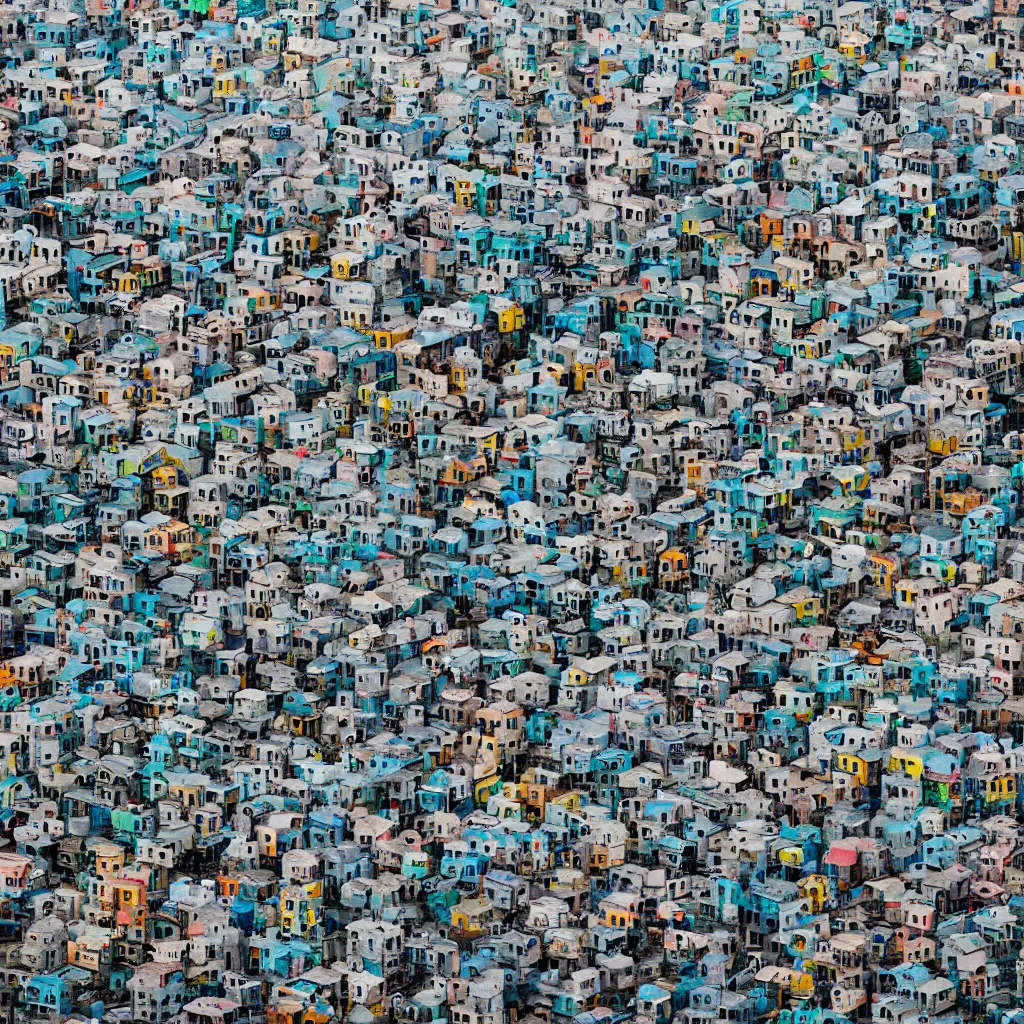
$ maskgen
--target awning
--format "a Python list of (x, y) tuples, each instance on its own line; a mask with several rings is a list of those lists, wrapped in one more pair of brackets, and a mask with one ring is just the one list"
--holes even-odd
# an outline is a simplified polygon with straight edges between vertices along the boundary
[(852, 866), (857, 862), (858, 856), (858, 850), (842, 847), (832, 847), (829, 851), (825, 858), (825, 863), (830, 865), (848, 867)]

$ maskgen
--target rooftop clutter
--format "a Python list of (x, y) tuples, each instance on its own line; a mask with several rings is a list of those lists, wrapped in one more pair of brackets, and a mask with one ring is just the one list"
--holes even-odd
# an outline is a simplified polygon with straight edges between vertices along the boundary
[(831, 0), (230, 0), (12, 0), (0, 13), (0, 1015), (17, 1024), (751, 1024), (1024, 1024), (1024, 524), (1018, 518), (1024, 486), (1024, 19), (1011, 1)]

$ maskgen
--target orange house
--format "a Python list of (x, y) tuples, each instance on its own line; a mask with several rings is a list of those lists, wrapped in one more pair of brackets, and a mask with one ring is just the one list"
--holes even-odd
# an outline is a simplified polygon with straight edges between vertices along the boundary
[(775, 235), (782, 235), (784, 230), (784, 218), (768, 208), (760, 212), (760, 223), (763, 241), (766, 243)]

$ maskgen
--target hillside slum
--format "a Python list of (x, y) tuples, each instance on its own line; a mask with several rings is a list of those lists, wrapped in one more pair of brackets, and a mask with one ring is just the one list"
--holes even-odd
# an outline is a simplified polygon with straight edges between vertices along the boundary
[(0, 12), (0, 1020), (18, 1024), (1024, 1024), (1024, 270), (1024, 14), (1008, 0), (193, 0), (9, 0)]

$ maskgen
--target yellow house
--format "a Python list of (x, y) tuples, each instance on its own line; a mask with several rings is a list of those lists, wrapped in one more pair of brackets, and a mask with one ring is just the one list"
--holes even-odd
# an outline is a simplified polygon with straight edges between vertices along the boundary
[(205, 802), (205, 784), (204, 777), (195, 773), (190, 773), (185, 775), (174, 775), (168, 787), (168, 794), (171, 799), (178, 800), (184, 808), (193, 808), (202, 807)]
[(866, 761), (855, 753), (836, 753), (836, 762), (838, 770), (853, 777), (860, 786), (868, 785), (868, 766)]
[(714, 230), (714, 225), (713, 221), (708, 228), (709, 222), (698, 217), (688, 217), (681, 221), (681, 229), (682, 233), (690, 236), (701, 236), (704, 231), (709, 229)]
[(1014, 799), (1016, 795), (1016, 787), (1015, 780), (1010, 774), (990, 779), (986, 778), (980, 779), (984, 793), (986, 803), (994, 803)]
[(482, 454), (488, 451), (496, 455), (498, 448), (499, 432), (496, 430), (491, 433), (478, 437), (477, 444), (477, 451)]
[(812, 621), (816, 622), (821, 612), (821, 601), (819, 597), (811, 595), (794, 602), (792, 606), (795, 614), (799, 622), (806, 624)]
[(687, 583), (689, 579), (688, 554), (677, 548), (670, 548), (660, 554), (658, 562), (658, 581), (661, 586), (667, 589)]
[(150, 383), (140, 388), (136, 392), (144, 406), (148, 407), (155, 405), (171, 405), (171, 396), (162, 392), (157, 384)]
[(233, 71), (224, 71), (214, 75), (214, 81), (213, 94), (214, 98), (226, 98), (235, 95), (238, 89), (239, 83), (239, 76)]
[(115, 906), (132, 910), (145, 909), (146, 905), (145, 894), (145, 885), (138, 879), (122, 879), (115, 880), (114, 887), (114, 896)]
[(375, 347), (386, 349), (391, 349), (396, 341), (394, 332), (377, 328), (358, 328), (360, 332), (373, 340)]
[(848, 62), (863, 64), (867, 58), (869, 50), (870, 40), (866, 35), (858, 31), (853, 31), (843, 37), (838, 48), (841, 57)]
[(112, 278), (115, 283), (119, 292), (130, 293), (138, 294), (141, 290), (141, 285), (139, 276), (131, 271), (114, 271)]
[(804, 854), (802, 846), (793, 846), (784, 848), (778, 851), (778, 857), (781, 865), (798, 868), (804, 863)]
[(546, 805), (548, 801), (549, 787), (533, 781), (532, 771), (526, 772), (520, 782), (503, 784), (502, 791), (505, 797), (525, 805), (526, 815), (535, 819), (544, 817)]
[[(315, 1003), (305, 1008), (303, 1012), (302, 1020), (302, 1024), (326, 1024), (334, 1016), (334, 1011), (330, 1009), (329, 1004), (319, 1003)], [(379, 1004), (380, 1008), (379, 1012), (374, 1015), (379, 1016), (383, 1014), (383, 1006)]]
[(704, 460), (695, 460), (687, 464), (686, 468), (687, 478), (687, 487), (695, 490), (700, 497), (706, 496), (706, 483), (704, 479), (704, 471), (707, 464)]
[(827, 878), (819, 874), (813, 874), (801, 878), (797, 883), (798, 889), (803, 897), (808, 900), (810, 912), (814, 914), (822, 912), (828, 899), (830, 890)]
[(823, 342), (810, 336), (808, 336), (793, 343), (793, 349), (794, 355), (803, 358), (812, 359), (816, 359), (821, 357), (823, 353)]
[(869, 569), (872, 573), (875, 585), (892, 595), (896, 575), (898, 571), (898, 565), (895, 559), (883, 554), (874, 554), (869, 557), (868, 562)]
[(924, 768), (923, 757), (913, 751), (902, 748), (891, 748), (888, 770), (890, 772), (902, 771), (914, 778), (918, 778), (922, 775)]
[(415, 321), (411, 322), (402, 326), (390, 329), (377, 328), (373, 327), (362, 329), (362, 333), (373, 339), (377, 348), (391, 349), (395, 345), (412, 337), (415, 329)]
[(592, 870), (597, 869), (602, 870), (625, 863), (624, 845), (612, 848), (602, 844), (595, 844), (590, 851), (589, 865)]
[(517, 303), (515, 303), (510, 306), (499, 313), (498, 318), (498, 329), (500, 333), (511, 333), (522, 329), (525, 325), (525, 315), (522, 306)]
[(118, 873), (124, 868), (126, 861), (125, 849), (117, 844), (104, 842), (93, 847), (97, 873), (102, 876), (110, 875)]
[[(844, 452), (849, 452), (854, 451), (863, 447), (865, 443), (865, 435), (863, 429), (851, 427), (841, 429), (840, 433), (842, 446)], [(865, 471), (862, 476), (867, 478), (862, 484), (856, 485), (856, 490), (863, 490), (870, 483), (869, 474)]]
[(815, 991), (814, 979), (812, 974), (786, 967), (775, 965), (770, 965), (760, 969), (755, 976), (756, 980), (766, 985), (775, 985), (778, 989), (778, 1004), (783, 1005), (782, 994), (785, 990), (791, 998), (800, 999), (812, 998)]
[(932, 454), (946, 456), (955, 453), (958, 449), (959, 441), (955, 433), (948, 433), (940, 427), (934, 426), (929, 430), (928, 449)]
[(965, 516), (968, 512), (982, 504), (982, 496), (980, 492), (974, 489), (969, 489), (965, 492), (955, 492), (943, 495), (943, 506), (945, 511), (954, 516)]
[(467, 208), (473, 207), (474, 184), (470, 179), (458, 178), (455, 182), (455, 196), (457, 205)]
[(376, 382), (371, 382), (358, 385), (357, 394), (359, 403), (363, 406), (368, 408), (371, 404), (375, 404), (376, 396)]
[(813, 997), (815, 993), (815, 982), (812, 974), (804, 971), (794, 971), (790, 986), (790, 993), (792, 998), (797, 999), (809, 999)]
[(584, 391), (588, 383), (594, 383), (597, 379), (597, 363), (586, 363), (577, 361), (573, 363), (574, 383), (574, 390), (578, 392)]
[(154, 488), (159, 488), (174, 487), (178, 485), (178, 468), (176, 464), (163, 463), (152, 470), (152, 482)]
[(362, 279), (365, 269), (365, 259), (362, 254), (348, 251), (343, 251), (331, 255), (331, 273), (334, 278), (344, 280)]
[(931, 564), (936, 568), (936, 574), (935, 578), (947, 583), (951, 583), (955, 581), (957, 569), (957, 565), (954, 561), (947, 559), (934, 559)]
[(919, 592), (919, 588), (915, 580), (911, 578), (904, 578), (897, 582), (895, 591), (897, 607), (911, 608)]
[(0, 379), (6, 379), (15, 362), (16, 354), (15, 346), (11, 342), (0, 341)]
[(578, 659), (569, 666), (567, 673), (567, 685), (572, 686), (591, 686), (600, 685), (606, 682), (610, 669), (615, 663), (613, 659), (605, 657)]
[(457, 932), (462, 938), (475, 938), (483, 935), (489, 923), (494, 916), (494, 908), (492, 903), (484, 897), (463, 900), (452, 908), (451, 923), (453, 931)]
[(256, 285), (245, 283), (239, 283), (239, 295), (246, 299), (246, 305), (249, 312), (264, 312), (276, 308), (281, 304), (278, 295)]
[(500, 785), (500, 775), (496, 773), (474, 782), (474, 799), (477, 805), (481, 806), (485, 806), (492, 795), (499, 791)]
[(1024, 232), (1016, 231), (1010, 234), (1012, 244), (1013, 258), (1017, 261), (1024, 259)]
[(568, 810), (576, 810), (580, 808), (581, 804), (581, 794), (576, 789), (553, 797), (549, 802), (553, 805), (564, 807)]
[(317, 913), (316, 908), (301, 887), (288, 886), (283, 889), (281, 902), (282, 906), (281, 923), (282, 934), (301, 938), (310, 934), (317, 924)]
[(639, 921), (638, 904), (639, 896), (625, 892), (611, 893), (602, 899), (599, 904), (600, 923), (606, 927), (630, 929), (634, 928)]

